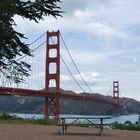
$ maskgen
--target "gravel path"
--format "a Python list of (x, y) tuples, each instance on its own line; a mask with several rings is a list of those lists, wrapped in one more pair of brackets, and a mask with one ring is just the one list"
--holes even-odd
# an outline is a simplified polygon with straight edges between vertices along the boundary
[(64, 135), (59, 135), (58, 132), (58, 127), (56, 126), (47, 126), (39, 125), (21, 124), (0, 124), (0, 140), (140, 140), (140, 131), (134, 131), (116, 130), (112, 130), (104, 129), (104, 133), (103, 136), (99, 136), (98, 133), (99, 132), (98, 129), (93, 128), (69, 127), (68, 129), (68, 133)]

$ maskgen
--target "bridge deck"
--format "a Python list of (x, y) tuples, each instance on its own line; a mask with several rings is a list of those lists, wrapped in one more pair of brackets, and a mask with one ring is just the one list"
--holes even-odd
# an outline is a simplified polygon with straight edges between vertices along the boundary
[[(0, 87), (0, 95), (5, 95), (9, 96), (13, 95), (12, 96), (16, 95), (23, 96), (28, 96), (43, 97), (56, 97), (56, 95), (55, 93), (51, 92), (47, 93), (44, 89), (42, 90), (36, 90), (28, 89), (16, 88), (4, 87)], [(81, 100), (94, 101), (107, 104), (114, 105), (118, 105), (116, 104), (112, 101), (108, 100), (93, 96), (82, 96), (78, 94), (73, 94), (59, 93), (61, 94), (56, 94), (58, 95), (60, 96), (60, 98), (68, 99)]]

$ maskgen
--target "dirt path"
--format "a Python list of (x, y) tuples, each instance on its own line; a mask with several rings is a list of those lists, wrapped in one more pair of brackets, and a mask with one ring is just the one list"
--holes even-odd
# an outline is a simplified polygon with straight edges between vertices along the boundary
[(98, 135), (98, 129), (90, 128), (71, 127), (68, 128), (68, 133), (64, 135), (58, 135), (58, 127), (56, 126), (48, 126), (38, 125), (20, 124), (0, 124), (0, 140), (140, 140), (140, 131), (131, 131), (113, 130), (109, 130), (105, 129), (102, 137)]

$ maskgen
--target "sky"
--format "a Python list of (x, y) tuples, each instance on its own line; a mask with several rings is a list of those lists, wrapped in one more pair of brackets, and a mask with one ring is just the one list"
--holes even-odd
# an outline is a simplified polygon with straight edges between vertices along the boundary
[[(100, 93), (104, 95), (112, 95), (112, 85), (115, 80), (119, 81), (120, 91), (120, 97), (126, 97), (133, 98), (140, 101), (140, 88), (139, 84), (140, 80), (140, 38), (140, 7), (139, 9), (140, 1), (138, 0), (74, 0), (60, 0), (63, 1), (59, 5), (64, 12), (63, 17), (58, 17), (57, 19), (53, 17), (44, 17), (44, 20), (39, 22), (38, 24), (20, 17), (16, 16), (14, 18), (17, 24), (16, 30), (23, 32), (28, 39), (27, 41), (32, 41), (42, 34), (47, 31), (56, 31), (59, 29), (80, 72), (91, 89), (96, 93)], [(67, 71), (62, 64), (61, 69), (61, 88), (71, 90), (78, 92), (83, 92), (77, 88), (74, 82), (72, 82)], [(90, 92), (84, 85), (81, 81), (77, 73), (72, 65), (64, 47), (61, 44), (61, 54), (66, 63), (70, 67), (73, 74), (76, 78), (86, 90), (88, 92)], [(40, 72), (38, 75), (44, 76), (44, 72)]]

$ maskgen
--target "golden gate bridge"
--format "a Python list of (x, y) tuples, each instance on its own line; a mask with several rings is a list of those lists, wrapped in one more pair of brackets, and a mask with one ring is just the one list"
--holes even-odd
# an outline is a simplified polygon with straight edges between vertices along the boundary
[[(62, 36), (59, 31), (55, 32), (48, 32), (44, 34), (34, 41), (32, 44), (33, 45), (45, 35), (47, 35), (45, 41), (40, 41), (40, 44), (31, 51), (33, 52), (40, 48), (45, 44), (44, 50), (43, 53), (45, 53), (45, 64), (44, 62), (45, 68), (45, 80), (44, 85), (41, 89), (37, 89), (29, 88), (29, 79), (24, 81), (26, 82), (19, 85), (11, 84), (7, 86), (4, 82), (1, 82), (0, 90), (0, 95), (5, 96), (28, 96), (39, 97), (43, 97), (45, 98), (44, 107), (45, 116), (47, 117), (54, 116), (59, 119), (60, 111), (60, 99), (69, 99), (87, 101), (93, 101), (101, 103), (108, 104), (113, 106), (113, 112), (114, 114), (118, 114), (120, 113), (119, 92), (119, 82), (117, 81), (113, 81), (113, 96), (112, 100), (109, 100), (98, 97), (92, 96), (85, 96), (77, 94), (68, 94), (60, 90), (60, 69), (61, 71), (60, 65), (60, 61), (61, 59), (73, 79), (79, 87), (80, 88), (85, 92), (84, 88), (81, 86), (74, 76), (63, 58), (60, 53), (60, 39), (61, 39), (73, 63), (81, 78), (86, 86), (91, 92), (92, 93), (94, 93), (91, 88), (87, 84), (75, 63), (70, 53)], [(41, 66), (37, 68), (38, 67), (34, 67), (34, 71), (37, 69), (42, 69), (43, 64), (41, 60), (40, 61)], [(40, 82), (38, 78), (35, 82), (32, 78), (30, 82), (34, 82), (39, 85)], [(50, 90), (52, 81), (55, 83), (53, 90)], [(23, 56), (17, 59), (19, 61), (25, 58), (27, 56)], [(55, 70), (51, 71), (52, 64), (55, 65)], [(52, 51), (54, 51), (56, 56), (52, 56)], [(24, 85), (28, 86), (26, 88), (22, 87)], [(36, 73), (37, 76), (40, 73)], [(1, 77), (1, 81), (2, 81), (2, 75)], [(40, 56), (37, 58), (40, 59)], [(29, 58), (28, 60), (25, 61), (29, 61)], [(32, 70), (31, 73), (32, 75)]]

